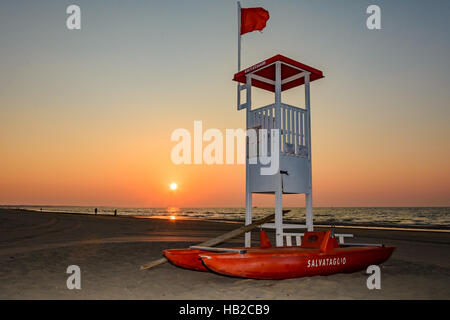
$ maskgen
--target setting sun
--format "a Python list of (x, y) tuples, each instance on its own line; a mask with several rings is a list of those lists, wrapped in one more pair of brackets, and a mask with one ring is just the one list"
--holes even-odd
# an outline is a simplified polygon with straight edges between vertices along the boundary
[(171, 183), (170, 186), (171, 191), (172, 190), (176, 190), (178, 187), (176, 183)]

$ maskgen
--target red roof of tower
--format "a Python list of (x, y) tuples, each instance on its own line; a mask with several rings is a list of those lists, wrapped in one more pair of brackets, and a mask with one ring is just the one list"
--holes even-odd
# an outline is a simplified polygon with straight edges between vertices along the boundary
[(246, 75), (250, 73), (258, 77), (259, 79), (252, 78), (252, 86), (274, 92), (275, 90), (275, 62), (280, 61), (281, 63), (281, 75), (282, 85), (281, 90), (284, 91), (304, 84), (304, 77), (299, 77), (299, 75), (305, 71), (310, 72), (310, 82), (320, 79), (324, 77), (322, 71), (281, 55), (276, 55), (241, 71), (235, 74), (233, 80), (242, 83), (246, 83)]

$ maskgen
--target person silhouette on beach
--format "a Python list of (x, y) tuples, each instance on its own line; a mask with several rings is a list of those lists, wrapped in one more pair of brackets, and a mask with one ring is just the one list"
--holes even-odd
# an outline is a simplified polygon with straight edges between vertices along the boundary
[(97, 215), (98, 210), (99, 209), (95, 208), (95, 215)]
[(115, 209), (114, 212), (114, 216), (117, 216), (117, 209)]

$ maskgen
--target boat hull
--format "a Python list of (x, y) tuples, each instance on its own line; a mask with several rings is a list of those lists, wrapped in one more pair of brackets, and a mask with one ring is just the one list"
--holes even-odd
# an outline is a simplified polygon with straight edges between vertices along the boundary
[[(201, 250), (197, 249), (192, 249), (171, 249), (163, 250), (163, 255), (173, 264), (179, 267), (192, 270), (199, 271), (208, 271), (202, 262), (200, 258), (200, 254), (206, 254), (210, 252), (210, 251)], [(260, 248), (270, 248), (271, 246), (270, 242), (265, 231), (260, 229)], [(245, 248), (234, 248), (237, 249), (247, 249)]]
[(246, 254), (230, 253), (212, 253), (210, 252), (198, 254), (207, 269), (220, 274), (234, 277), (258, 279), (284, 279), (320, 275), (328, 275), (336, 273), (349, 273), (364, 269), (371, 265), (377, 265), (382, 263), (390, 257), (395, 248), (391, 246), (384, 247), (359, 247), (337, 248), (324, 253), (319, 250), (299, 248), (288, 248), (249, 249)]
[(206, 267), (203, 264), (199, 256), (201, 254), (207, 254), (207, 251), (191, 249), (169, 249), (163, 251), (163, 255), (173, 264), (179, 267), (199, 271), (204, 271), (204, 272), (208, 271)]

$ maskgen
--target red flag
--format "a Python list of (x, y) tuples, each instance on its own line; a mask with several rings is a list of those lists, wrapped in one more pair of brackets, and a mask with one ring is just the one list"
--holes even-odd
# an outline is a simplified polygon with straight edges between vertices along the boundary
[(265, 28), (267, 20), (270, 18), (268, 11), (261, 7), (255, 8), (241, 8), (241, 29), (240, 33), (241, 35), (257, 30), (261, 31)]

